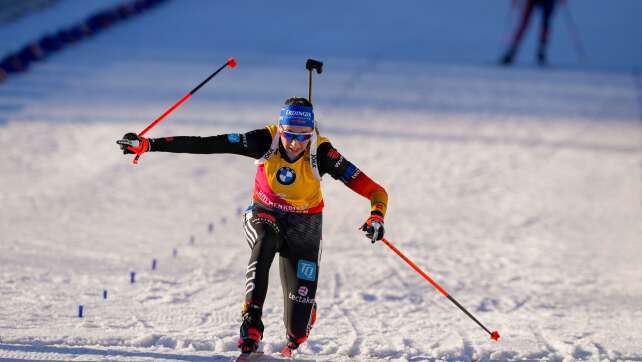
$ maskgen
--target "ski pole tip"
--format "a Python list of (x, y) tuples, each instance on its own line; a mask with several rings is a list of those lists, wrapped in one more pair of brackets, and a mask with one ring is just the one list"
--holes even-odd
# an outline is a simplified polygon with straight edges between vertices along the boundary
[(499, 333), (497, 332), (499, 331), (493, 331), (491, 334), (491, 339), (495, 341), (499, 341), (500, 337)]
[(232, 68), (235, 68), (237, 64), (237, 63), (234, 57), (230, 57), (228, 60), (227, 64)]

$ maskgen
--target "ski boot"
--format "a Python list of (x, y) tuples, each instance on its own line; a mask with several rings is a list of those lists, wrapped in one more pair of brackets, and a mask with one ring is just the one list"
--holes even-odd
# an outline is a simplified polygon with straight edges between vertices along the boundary
[(301, 337), (297, 339), (297, 338), (293, 337), (288, 334), (287, 337), (287, 343), (286, 345), (281, 352), (282, 356), (285, 357), (291, 357), (294, 351), (303, 343), (309, 338), (306, 336)]
[(260, 306), (255, 304), (243, 304), (242, 317), (243, 320), (240, 329), (240, 338), (237, 345), (243, 354), (249, 354), (257, 351), (259, 343), (263, 336), (264, 326), (261, 320), (262, 310)]
[(286, 345), (281, 352), (282, 356), (290, 358), (295, 350), (308, 339), (309, 334), (316, 321), (316, 303), (314, 303), (311, 313), (310, 322), (306, 331), (306, 335), (302, 337), (296, 338), (292, 336), (288, 333), (287, 336), (287, 341)]
[(537, 57), (537, 62), (539, 66), (544, 66), (548, 65), (547, 59), (546, 52), (543, 47), (538, 50)]
[(500, 65), (502, 65), (507, 66), (512, 64), (514, 60), (515, 54), (515, 50), (513, 49), (509, 49), (500, 60)]

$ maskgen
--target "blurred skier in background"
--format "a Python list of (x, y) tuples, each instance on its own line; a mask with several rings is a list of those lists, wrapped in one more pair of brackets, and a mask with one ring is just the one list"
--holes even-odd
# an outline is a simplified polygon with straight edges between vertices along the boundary
[(147, 139), (130, 132), (117, 142), (125, 153), (152, 152), (192, 153), (199, 154), (226, 153), (238, 154), (256, 159), (257, 168), (254, 184), (253, 201), (244, 214), (243, 225), (251, 253), (245, 276), (245, 294), (238, 346), (245, 354), (256, 351), (263, 336), (262, 308), (267, 294), (269, 270), (276, 253), (280, 255), (279, 265), (284, 303), (284, 322), (287, 333), (287, 344), (282, 353), (288, 356), (301, 344), (305, 342), (316, 319), (316, 294), (321, 253), (323, 199), (320, 184), (321, 176), (329, 174), (355, 192), (369, 199), (371, 207), (369, 215), (361, 228), (372, 242), (383, 239), (384, 221), (388, 199), (386, 191), (337, 151), (327, 138), (320, 135), (315, 121), (312, 104), (305, 98), (293, 97), (288, 99), (281, 111), (278, 123), (242, 134), (234, 133), (202, 138), (185, 136)]
[[(547, 65), (547, 46), (549, 38), (551, 19), (558, 2), (563, 2), (567, 0), (526, 0), (522, 7), (521, 19), (516, 28), (509, 47), (506, 52), (500, 60), (501, 65), (511, 65), (513, 62), (518, 49), (535, 7), (539, 8), (542, 14), (537, 55), (537, 61), (539, 65)], [(518, 4), (518, 0), (512, 0), (512, 6), (515, 8)]]

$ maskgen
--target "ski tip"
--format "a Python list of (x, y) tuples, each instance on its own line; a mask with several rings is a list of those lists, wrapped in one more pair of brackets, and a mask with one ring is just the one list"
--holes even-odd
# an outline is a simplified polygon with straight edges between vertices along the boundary
[(491, 334), (491, 339), (495, 341), (499, 341), (500, 337), (499, 333), (497, 332), (499, 331), (493, 331)]
[(248, 353), (241, 353), (241, 355), (235, 360), (238, 362), (252, 362), (260, 360), (264, 355), (264, 353), (262, 352), (252, 352)]
[(231, 68), (235, 68), (237, 64), (236, 59), (234, 57), (230, 57), (227, 62), (228, 66)]

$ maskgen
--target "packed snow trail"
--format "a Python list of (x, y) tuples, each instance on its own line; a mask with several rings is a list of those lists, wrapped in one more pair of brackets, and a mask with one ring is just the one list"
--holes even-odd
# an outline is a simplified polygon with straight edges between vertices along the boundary
[[(633, 337), (639, 334), (640, 271), (637, 261), (640, 254), (639, 124), (635, 122), (635, 101), (624, 75), (521, 71), (526, 79), (495, 83), (499, 70), (479, 68), (478, 86), (490, 94), (505, 92), (494, 109), (518, 103), (510, 94), (528, 98), (537, 92), (543, 108), (554, 109), (558, 95), (546, 97), (546, 83), (559, 78), (566, 99), (581, 93), (593, 98), (576, 97), (577, 115), (568, 104), (560, 118), (539, 114), (525, 102), (523, 114), (498, 115), (490, 109), (475, 115), (425, 110), (408, 111), (362, 106), (326, 106), (323, 128), (342, 152), (387, 187), (392, 198), (387, 224), (388, 237), (477, 316), (502, 333), (502, 342), (493, 343), (471, 322), (381, 244), (372, 246), (356, 231), (368, 204), (333, 180), (324, 182), (327, 203), (319, 296), (319, 321), (301, 356), (322, 360), (361, 358), (438, 359), (640, 358)], [(77, 117), (102, 116), (96, 107), (79, 103), (68, 108), (50, 92), (42, 101), (32, 101), (1, 131), (2, 156), (2, 283), (2, 357), (33, 358), (39, 353), (83, 358), (140, 359), (153, 352), (181, 360), (211, 355), (230, 356), (235, 353), (243, 275), (248, 252), (236, 214), (248, 202), (254, 166), (250, 159), (229, 155), (213, 156), (149, 154), (138, 168), (119, 152), (113, 140), (136, 125), (105, 122), (56, 122), (56, 114), (72, 113)], [(263, 124), (255, 113), (275, 114), (271, 106), (237, 110), (231, 120), (222, 101), (200, 101), (155, 133), (159, 135), (212, 135), (234, 130), (248, 130)], [(414, 70), (400, 75), (394, 64), (383, 64), (350, 96), (364, 104), (380, 93), (422, 94)], [(283, 342), (281, 291), (273, 282), (266, 307), (265, 353), (278, 353)], [(442, 76), (448, 68), (422, 65), (428, 76), (451, 88), (450, 94), (464, 104), (477, 102), (466, 94), (475, 90)], [(102, 85), (97, 81), (82, 84), (88, 97)], [(329, 89), (351, 76), (337, 71)], [(85, 319), (75, 317), (77, 304), (85, 304)], [(19, 96), (19, 83), (2, 90)], [(131, 270), (139, 272), (136, 284), (128, 283)], [(150, 272), (151, 258), (158, 258), (158, 271)], [(59, 83), (66, 91), (73, 92), (76, 86)], [(101, 290), (109, 289), (109, 298), (102, 301)], [(216, 224), (212, 235), (206, 231), (209, 222)], [(247, 81), (239, 71), (238, 82)]]
[[(372, 245), (356, 230), (368, 213), (368, 202), (329, 177), (323, 184), (325, 196), (324, 249), (320, 269), (318, 322), (296, 360), (336, 361), (365, 360), (642, 360), (637, 341), (642, 334), (641, 202), (642, 133), (635, 86), (629, 73), (527, 68), (503, 69), (481, 65), (453, 65), (372, 58), (326, 58), (324, 72), (314, 84), (321, 130), (342, 153), (387, 188), (390, 198), (385, 235), (490, 328), (498, 329), (503, 337), (497, 344), (381, 243)], [(250, 254), (237, 215), (249, 202), (255, 167), (251, 159), (230, 155), (146, 154), (139, 166), (131, 166), (131, 156), (123, 156), (113, 142), (128, 131), (138, 131), (194, 84), (230, 55), (223, 49), (203, 49), (203, 53), (163, 58), (126, 54), (128, 32), (172, 16), (170, 6), (123, 29), (118, 29), (46, 63), (0, 87), (0, 250), (0, 360), (230, 361), (236, 356), (245, 265)], [(275, 119), (285, 97), (306, 92), (304, 60), (272, 56), (238, 58), (238, 68), (221, 76), (150, 133), (150, 137), (173, 135), (208, 135), (255, 129)], [(276, 358), (284, 344), (281, 292), (274, 269), (264, 314), (266, 327), (263, 352)], [(78, 304), (84, 305), (85, 318), (77, 318)], [(136, 284), (129, 283), (129, 272), (137, 272)], [(150, 270), (155, 257), (158, 270)]]

